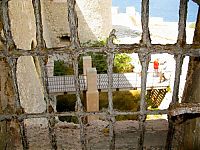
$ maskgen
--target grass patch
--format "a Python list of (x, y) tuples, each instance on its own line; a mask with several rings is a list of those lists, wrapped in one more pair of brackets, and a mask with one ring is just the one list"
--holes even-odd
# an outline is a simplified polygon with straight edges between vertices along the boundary
[[(140, 93), (141, 92), (134, 90), (130, 90), (132, 91), (114, 91), (113, 94), (113, 101), (114, 109), (121, 111), (136, 111), (139, 109)], [(61, 95), (57, 96), (57, 104), (56, 108), (58, 112), (62, 112), (73, 111), (75, 110), (75, 106), (76, 98), (75, 94), (64, 94), (66, 95)], [(99, 97), (99, 104), (100, 110), (109, 108), (108, 107), (108, 93), (106, 92), (100, 92)], [(116, 117), (116, 120), (133, 120), (137, 119), (137, 116), (135, 115), (122, 115)], [(70, 116), (62, 116), (64, 117), (59, 117), (60, 122), (61, 121), (64, 121), (78, 123), (78, 121), (76, 117)], [(83, 94), (81, 94), (82, 103), (85, 104), (84, 102), (85, 102)]]
[[(140, 91), (136, 90), (131, 90), (129, 91), (113, 91), (113, 106), (115, 110), (122, 111), (130, 111), (134, 112), (139, 111), (140, 103)], [(76, 98), (75, 94), (67, 94), (63, 95), (57, 96), (57, 104), (56, 108), (58, 112), (74, 111), (75, 110), (75, 106)], [(107, 109), (108, 107), (108, 93), (106, 92), (100, 92), (99, 95), (99, 108), (100, 110)], [(135, 120), (137, 119), (137, 115), (119, 115), (121, 116), (117, 116), (116, 119), (117, 121), (124, 120)], [(60, 122), (61, 121), (64, 121), (78, 123), (78, 121), (76, 117), (69, 116), (65, 116), (63, 117), (59, 117)], [(159, 109), (156, 107), (151, 107), (154, 106), (153, 102), (152, 102), (148, 99), (147, 98), (148, 107), (149, 109), (153, 109), (154, 110)], [(84, 108), (85, 106), (85, 99), (83, 94), (81, 94), (82, 104), (83, 102)], [(147, 116), (147, 118), (151, 119), (151, 116)], [(155, 118), (160, 117), (160, 115), (158, 116), (154, 116)]]
[[(114, 109), (118, 110), (119, 111), (131, 111), (135, 112), (135, 111), (139, 110), (140, 92), (136, 90), (131, 90), (129, 91), (114, 91), (113, 94), (113, 101)], [(107, 109), (108, 107), (108, 97), (107, 92), (101, 92), (100, 95), (100, 110), (103, 109)], [(116, 120), (120, 121), (121, 120), (133, 120), (137, 119), (137, 116), (135, 115), (121, 115), (116, 117)]]

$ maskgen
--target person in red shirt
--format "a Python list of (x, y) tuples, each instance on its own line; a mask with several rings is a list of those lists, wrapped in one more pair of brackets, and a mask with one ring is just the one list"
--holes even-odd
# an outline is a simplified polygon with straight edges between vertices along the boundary
[(158, 75), (159, 64), (158, 59), (155, 59), (153, 63), (154, 67), (155, 76), (157, 76), (158, 78), (159, 74)]

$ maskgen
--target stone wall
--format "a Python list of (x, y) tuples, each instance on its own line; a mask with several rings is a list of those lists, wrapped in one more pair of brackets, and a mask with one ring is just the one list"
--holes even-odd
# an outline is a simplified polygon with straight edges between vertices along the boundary
[[(84, 42), (90, 40), (98, 40), (98, 38), (107, 37), (112, 28), (111, 13), (111, 9), (112, 1), (110, 0), (77, 0), (77, 3), (76, 8), (78, 16), (79, 22), (79, 37), (81, 42)], [(70, 36), (69, 27), (68, 21), (67, 6), (66, 0), (62, 1), (42, 0), (43, 16), (44, 14), (43, 21), (44, 27), (46, 28), (50, 39), (46, 39), (46, 40), (50, 40), (51, 44), (52, 45), (48, 44), (47, 45), (55, 47), (56, 46), (63, 46), (69, 43), (68, 42), (67, 40), (61, 40), (60, 37), (65, 36)], [(48, 41), (45, 42), (49, 43)]]
[[(78, 17), (79, 34), (79, 38), (81, 42), (85, 42), (91, 40), (97, 40), (100, 38), (107, 38), (112, 28), (112, 14), (111, 12), (112, 0), (77, 0), (76, 8)], [(61, 38), (59, 37), (66, 36), (70, 36), (70, 35), (67, 10), (67, 0), (42, 0), (43, 28), (44, 26), (44, 37), (48, 48), (49, 47), (53, 47), (64, 46), (69, 45), (69, 40), (61, 40)], [(54, 60), (59, 60), (70, 61), (68, 56), (57, 56), (59, 55), (50, 57), (47, 65), (48, 67), (48, 75), (51, 76), (53, 75)]]
[[(18, 59), (17, 66), (17, 77), (18, 85), (20, 96), (21, 104), (25, 111), (25, 112), (30, 113), (39, 113), (44, 112), (46, 108), (46, 104), (44, 100), (43, 89), (42, 85), (41, 85), (39, 77), (37, 73), (33, 59), (30, 55), (25, 57), (21, 57)], [(32, 40), (35, 41), (36, 34), (35, 19), (31, 0), (18, 0), (14, 1), (10, 1), (9, 3), (9, 7), (10, 13), (9, 13), (11, 20), (11, 25), (13, 37), (16, 44), (17, 48), (26, 49), (30, 49)], [(41, 119), (36, 120), (32, 121), (32, 123), (36, 123), (36, 122), (40, 123)]]

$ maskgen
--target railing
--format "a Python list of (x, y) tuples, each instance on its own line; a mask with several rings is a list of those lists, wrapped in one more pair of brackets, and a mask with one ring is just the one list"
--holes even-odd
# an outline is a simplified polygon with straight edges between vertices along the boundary
[[(121, 73), (117, 74), (117, 73), (112, 75), (113, 77), (113, 89), (136, 89), (141, 87), (141, 77), (139, 73)], [(66, 76), (58, 76), (48, 77), (48, 88), (50, 93), (69, 92), (73, 92), (76, 90), (75, 87), (74, 76), (72, 75), (68, 75)], [(154, 77), (153, 74), (154, 76), (153, 72), (148, 72), (147, 81), (147, 88), (166, 88), (170, 83), (170, 78), (163, 82), (160, 82), (160, 78), (158, 77)], [(97, 74), (97, 86), (98, 90), (107, 90), (108, 88), (108, 75), (106, 74)], [(86, 77), (85, 77), (82, 75), (80, 75), (79, 78), (80, 86), (80, 91), (87, 90), (87, 86)], [(164, 73), (171, 74), (171, 72), (170, 72), (166, 72)]]

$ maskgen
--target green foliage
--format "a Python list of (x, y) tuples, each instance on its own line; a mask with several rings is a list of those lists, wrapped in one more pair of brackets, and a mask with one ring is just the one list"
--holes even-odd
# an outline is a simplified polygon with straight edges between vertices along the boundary
[[(129, 91), (117, 91), (113, 92), (113, 101), (114, 109), (116, 109), (120, 111), (131, 111), (135, 112), (135, 111), (139, 110), (140, 92), (135, 90), (131, 90)], [(108, 96), (107, 92), (101, 92), (99, 96), (100, 100), (100, 110), (103, 109), (107, 109), (108, 107)], [(121, 120), (133, 120), (137, 119), (137, 116), (135, 115), (121, 115), (116, 117), (116, 120), (120, 121)]]
[[(139, 110), (140, 92), (135, 90), (130, 90), (132, 91), (117, 91), (113, 92), (113, 101), (114, 109), (116, 109), (120, 111), (132, 111), (134, 112)], [(64, 94), (66, 95), (61, 95), (57, 96), (57, 104), (56, 108), (58, 112), (74, 111), (75, 110), (75, 106), (76, 98), (75, 94)], [(108, 93), (106, 92), (100, 92), (99, 95), (99, 104), (100, 110), (109, 108), (108, 107)], [(133, 120), (137, 119), (137, 116), (135, 115), (122, 115), (115, 118), (118, 120)], [(63, 117), (59, 117), (59, 120), (64, 121), (78, 123), (78, 121), (76, 117), (74, 116), (67, 116)], [(84, 108), (85, 107), (83, 94), (81, 94), (82, 103), (84, 104)]]
[[(97, 71), (98, 74), (103, 73), (107, 73), (107, 58), (106, 54), (102, 53), (99, 53), (89, 52), (85, 54), (80, 56), (78, 66), (79, 64), (79, 74), (83, 74), (83, 56), (90, 56), (92, 57), (92, 61), (93, 67), (94, 67), (98, 70)], [(126, 54), (117, 54), (115, 55), (113, 71), (116, 73), (121, 73), (132, 72), (133, 70), (133, 66), (131, 63), (131, 57)], [(66, 75), (72, 75), (73, 73), (73, 67), (66, 64), (65, 63), (64, 61), (60, 61), (60, 60), (54, 62), (54, 74), (55, 76)], [(94, 41), (90, 40), (84, 43), (82, 43), (82, 46), (89, 47), (101, 47), (106, 45), (106, 43), (107, 39), (101, 39), (97, 41)]]
[(102, 39), (96, 40), (95, 41), (91, 40), (87, 41), (88, 42), (81, 43), (81, 46), (86, 47), (102, 47), (106, 45), (107, 39), (106, 37), (106, 39)]
[(191, 23), (189, 26), (189, 28), (195, 28), (196, 24), (195, 23)]
[(131, 57), (126, 54), (116, 54), (115, 57), (114, 62), (114, 66), (113, 71), (116, 73), (123, 73), (132, 72), (133, 70), (133, 65), (131, 63), (131, 59), (132, 61)]
[[(85, 55), (90, 56), (91, 56), (92, 60), (92, 62), (93, 68), (94, 66), (97, 70), (97, 72), (98, 74), (103, 73), (107, 73), (107, 66), (106, 55), (102, 53), (97, 53), (89, 52)], [(83, 56), (84, 55), (80, 56), (79, 63), (79, 74), (83, 74)]]
[(73, 73), (73, 68), (66, 64), (65, 63), (64, 61), (58, 60), (59, 61), (54, 61), (54, 76), (70, 75), (74, 74)]

